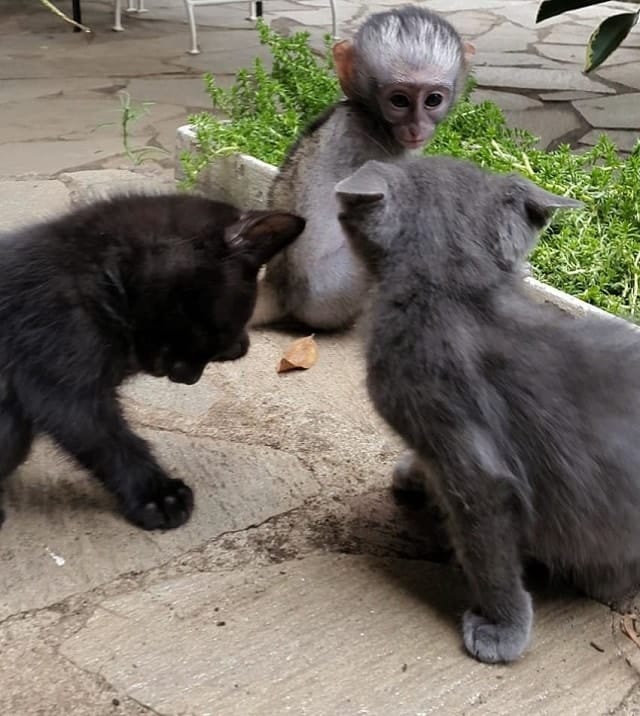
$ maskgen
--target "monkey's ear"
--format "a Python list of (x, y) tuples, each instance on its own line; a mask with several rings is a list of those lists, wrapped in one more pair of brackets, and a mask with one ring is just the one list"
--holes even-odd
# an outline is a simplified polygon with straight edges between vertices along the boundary
[(225, 241), (229, 249), (250, 259), (251, 263), (258, 269), (261, 265), (267, 262), (277, 253), (286, 247), (301, 234), (305, 227), (306, 223), (305, 219), (294, 214), (280, 211), (259, 211), (255, 210), (244, 212), (236, 222), (225, 229)]
[(385, 199), (388, 192), (388, 186), (386, 180), (376, 167), (376, 162), (369, 161), (353, 174), (338, 183), (335, 187), (335, 191), (338, 198), (344, 205), (359, 206), (377, 203)]
[(463, 46), (465, 55), (465, 62), (470, 62), (472, 57), (475, 55), (476, 51), (475, 46), (470, 42), (463, 42)]
[(335, 44), (332, 51), (336, 73), (341, 87), (345, 95), (352, 96), (354, 62), (355, 52), (353, 45), (347, 40), (342, 40)]

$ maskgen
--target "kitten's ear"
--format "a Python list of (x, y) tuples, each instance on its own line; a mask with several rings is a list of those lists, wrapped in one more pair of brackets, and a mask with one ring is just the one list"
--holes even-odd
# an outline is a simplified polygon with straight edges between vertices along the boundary
[(547, 223), (555, 209), (575, 209), (584, 207), (584, 203), (578, 200), (572, 198), (554, 194), (542, 188), (531, 181), (519, 178), (519, 184), (525, 188), (525, 208), (527, 213), (527, 217), (533, 226), (541, 228)]
[(384, 200), (388, 193), (388, 183), (378, 168), (378, 162), (368, 161), (353, 174), (338, 183), (335, 187), (335, 192), (339, 201), (345, 209), (361, 206), (373, 205)]
[(287, 212), (277, 211), (259, 211), (255, 210), (243, 213), (239, 220), (225, 229), (225, 240), (229, 248), (251, 258), (252, 263), (258, 268), (263, 264), (268, 262), (273, 256), (294, 241), (304, 230), (307, 221), (301, 217)]

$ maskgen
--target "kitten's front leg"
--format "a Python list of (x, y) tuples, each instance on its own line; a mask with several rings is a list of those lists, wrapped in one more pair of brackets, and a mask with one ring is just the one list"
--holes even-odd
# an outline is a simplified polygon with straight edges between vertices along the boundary
[(532, 601), (522, 582), (522, 566), (520, 547), (526, 516), (525, 503), (513, 477), (503, 465), (490, 441), (476, 436), (474, 440), (476, 449), (440, 464), (439, 489), (447, 510), (450, 536), (457, 556), (474, 595), (475, 604), (463, 617), (463, 636), (465, 647), (476, 658), (486, 663), (509, 662), (519, 658), (529, 643), (533, 617)]
[(2, 507), (2, 481), (7, 477), (27, 458), (33, 438), (31, 422), (27, 419), (7, 379), (0, 378), (0, 527), (4, 520), (4, 511)]
[(250, 344), (250, 339), (246, 329), (241, 335), (236, 343), (231, 346), (230, 348), (215, 356), (214, 361), (218, 362), (233, 361), (243, 357), (248, 352)]
[(133, 433), (122, 415), (115, 394), (97, 394), (95, 398), (77, 397), (70, 391), (66, 396), (43, 392), (35, 405), (34, 422), (39, 429), (49, 434), (83, 466), (94, 474), (115, 495), (126, 518), (143, 529), (166, 529), (178, 527), (189, 519), (193, 508), (193, 492), (182, 480), (170, 478), (155, 460), (147, 443)]

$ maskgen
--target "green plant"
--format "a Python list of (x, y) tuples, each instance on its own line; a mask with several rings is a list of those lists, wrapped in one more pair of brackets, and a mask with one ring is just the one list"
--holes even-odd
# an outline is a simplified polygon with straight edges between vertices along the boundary
[[(585, 63), (585, 71), (589, 72), (603, 63), (619, 46), (639, 20), (640, 10), (630, 12), (613, 15), (604, 20), (593, 32), (588, 40)], [(593, 5), (603, 4), (606, 0), (543, 0), (540, 4), (535, 22), (540, 22), (563, 13)], [(639, 4), (640, 0), (629, 0), (629, 4)]]
[(573, 153), (567, 144), (549, 152), (535, 148), (536, 137), (525, 131), (509, 129), (500, 108), (490, 102), (473, 104), (468, 95), (459, 104), (455, 112), (439, 129), (434, 139), (425, 150), (425, 154), (444, 154), (467, 159), (498, 172), (516, 171), (551, 191), (581, 199), (586, 205), (585, 210), (557, 212), (532, 255), (531, 261), (536, 278), (610, 312), (636, 318), (640, 315), (640, 142), (629, 158), (622, 158), (613, 143), (604, 134), (592, 149), (581, 154)]
[[(237, 73), (234, 85), (229, 89), (220, 88), (211, 74), (205, 75), (206, 90), (211, 98), (214, 111), (224, 113), (226, 120), (204, 111), (189, 118), (195, 130), (198, 148), (194, 153), (183, 153), (181, 160), (186, 178), (185, 185), (192, 186), (201, 170), (215, 158), (237, 152), (251, 154), (273, 164), (279, 164), (287, 149), (308, 122), (339, 97), (339, 85), (332, 71), (332, 55), (326, 51), (324, 58), (318, 58), (309, 46), (309, 32), (299, 32), (287, 38), (280, 36), (259, 20), (258, 30), (261, 43), (269, 47), (272, 57), (272, 66), (269, 71), (260, 59), (256, 59), (251, 70), (244, 69)], [(325, 41), (328, 47), (330, 41), (328, 36)]]
[[(628, 159), (621, 158), (612, 142), (604, 135), (595, 147), (582, 154), (573, 153), (567, 145), (548, 152), (535, 147), (538, 139), (527, 131), (509, 128), (499, 107), (491, 102), (472, 103), (474, 82), (470, 79), (463, 97), (447, 120), (440, 125), (432, 141), (424, 151), (428, 154), (444, 154), (471, 160), (489, 169), (500, 172), (517, 171), (551, 191), (582, 199), (587, 207), (581, 211), (557, 212), (532, 256), (534, 275), (545, 282), (611, 312), (640, 318), (640, 143)], [(318, 61), (309, 50), (306, 32), (287, 38), (279, 37), (262, 26), (260, 30), (262, 41), (269, 45), (274, 58), (271, 73), (258, 61), (252, 71), (240, 71), (233, 88), (222, 90), (208, 76), (207, 87), (216, 109), (226, 111), (230, 121), (226, 122), (207, 113), (193, 117), (199, 146), (195, 154), (184, 153), (182, 159), (187, 175), (187, 185), (192, 185), (200, 171), (218, 156), (234, 152), (244, 152), (277, 166), (303, 126), (339, 96), (339, 89), (328, 60)], [(296, 62), (301, 62), (303, 71), (297, 72)]]
[[(157, 154), (165, 155), (170, 154), (164, 148), (155, 146), (145, 146), (136, 148), (131, 145), (131, 125), (148, 114), (155, 102), (143, 102), (136, 104), (133, 103), (129, 94), (122, 89), (118, 94), (120, 105), (119, 111), (120, 119), (118, 123), (120, 128), (123, 147), (126, 155), (135, 166), (142, 164), (143, 162), (157, 157)], [(99, 125), (99, 127), (109, 126), (113, 126), (116, 122), (107, 122)]]
[(143, 102), (138, 105), (133, 105), (129, 94), (123, 90), (118, 93), (120, 98), (121, 108), (121, 118), (120, 122), (123, 145), (127, 156), (136, 166), (149, 159), (154, 158), (154, 154), (168, 154), (167, 150), (160, 147), (151, 146), (147, 146), (139, 148), (132, 148), (130, 141), (130, 125), (149, 113), (149, 109), (153, 106), (154, 102)]

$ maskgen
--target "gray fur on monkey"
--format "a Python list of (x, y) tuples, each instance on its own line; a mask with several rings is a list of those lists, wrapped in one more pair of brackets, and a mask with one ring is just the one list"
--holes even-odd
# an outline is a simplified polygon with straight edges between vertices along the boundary
[(252, 325), (272, 323), (285, 318), (292, 318), (317, 329), (334, 329), (346, 327), (356, 319), (361, 310), (369, 284), (367, 275), (355, 259), (338, 222), (334, 185), (369, 160), (394, 161), (412, 151), (420, 149), (430, 138), (436, 126), (448, 113), (461, 91), (467, 72), (466, 57), (473, 51), (446, 20), (426, 8), (407, 6), (369, 16), (351, 42), (341, 41), (333, 49), (336, 70), (346, 99), (335, 104), (308, 126), (288, 154), (270, 190), (269, 206), (299, 212), (307, 221), (306, 229), (293, 247), (267, 266), (266, 277), (260, 284)]

